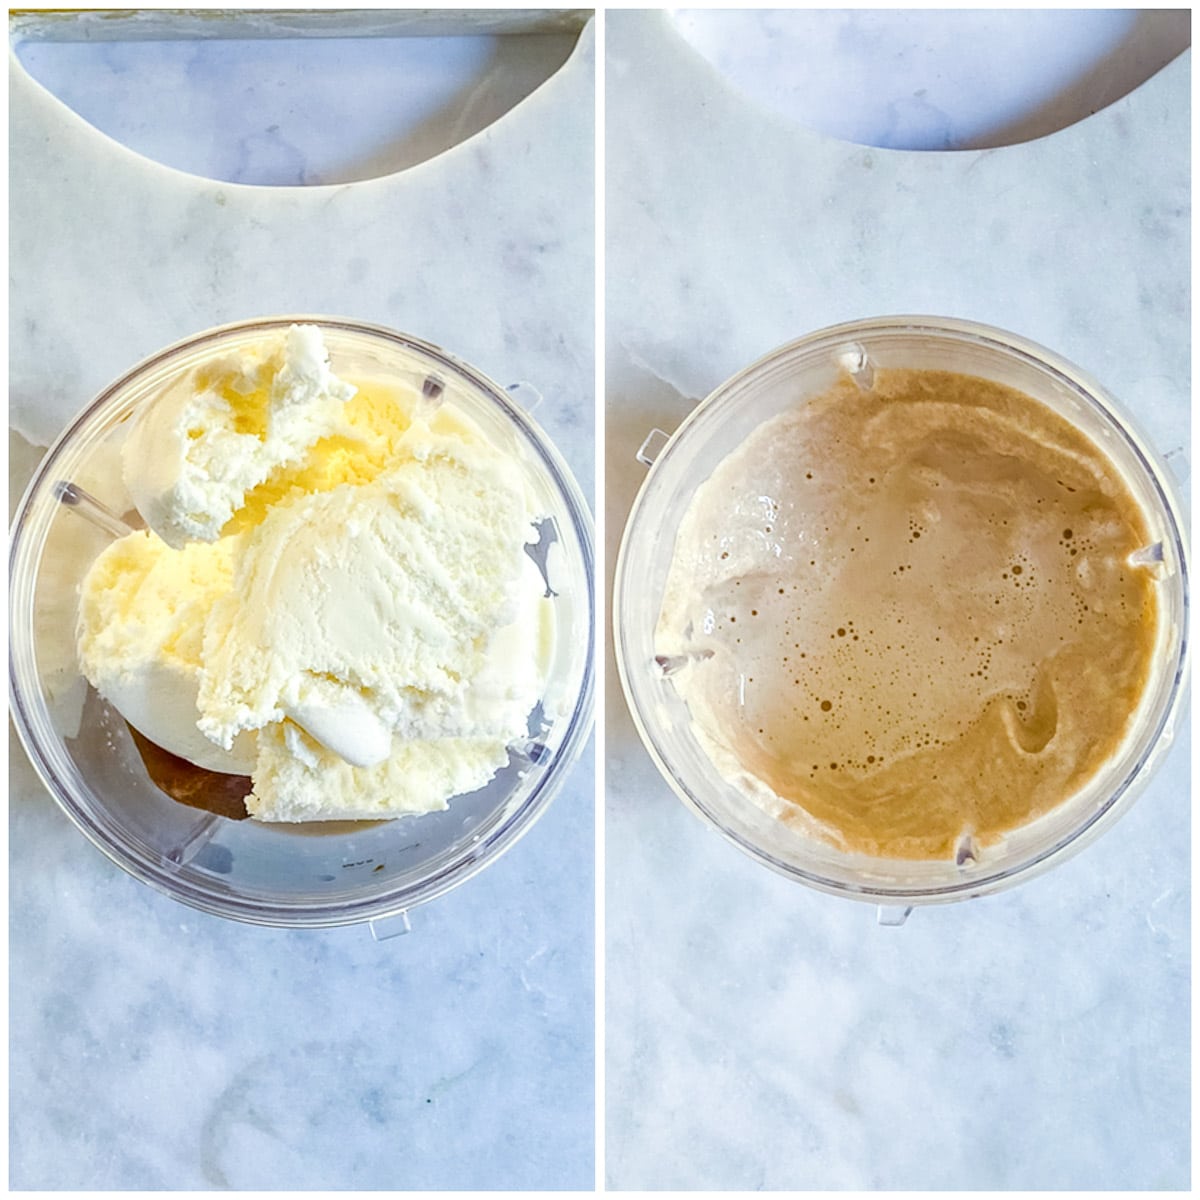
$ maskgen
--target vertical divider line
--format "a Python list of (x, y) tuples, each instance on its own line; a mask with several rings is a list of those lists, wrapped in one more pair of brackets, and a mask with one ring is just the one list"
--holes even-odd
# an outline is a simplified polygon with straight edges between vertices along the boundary
[(606, 220), (605, 195), (605, 8), (595, 9), (594, 122), (594, 216), (595, 238), (594, 265), (594, 373), (595, 515), (595, 678), (596, 682), (595, 755), (594, 979), (595, 1131), (595, 1191), (604, 1192), (606, 1174), (605, 1153), (605, 859), (605, 727), (607, 658), (606, 601), (607, 592), (605, 510), (606, 485), (605, 411), (605, 266)]

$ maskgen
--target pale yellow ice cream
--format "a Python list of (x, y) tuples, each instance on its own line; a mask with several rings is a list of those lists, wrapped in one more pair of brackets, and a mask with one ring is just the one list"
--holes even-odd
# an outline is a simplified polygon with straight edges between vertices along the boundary
[(203, 364), (172, 383), (134, 420), (123, 454), (125, 480), (135, 504), (148, 526), (175, 549), (193, 540), (214, 541), (249, 492), (280, 467), (300, 462), (314, 442), (343, 428), (343, 407), (356, 389), (332, 374), (320, 331), (314, 326), (293, 325), (281, 341)]
[(96, 559), (82, 585), (78, 618), (78, 641), (81, 671), (135, 728), (151, 740), (206, 769), (236, 774), (250, 773), (255, 761), (254, 735), (241, 735), (225, 750), (207, 739), (197, 728), (197, 699), (203, 665), (202, 644), (206, 619), (214, 601), (230, 589), (239, 536), (208, 543), (194, 543), (176, 552), (150, 531), (141, 531), (112, 542)]
[(246, 803), (250, 814), (260, 820), (285, 821), (382, 819), (445, 809), (450, 798), (483, 787), (509, 759), (504, 737), (409, 740), (396, 736), (388, 756), (380, 763), (367, 767), (354, 766), (322, 746), (289, 720), (265, 727), (258, 735), (259, 754), (254, 777), (254, 790)]
[(486, 677), (495, 634), (513, 624), (536, 631), (544, 588), (523, 546), (531, 519), (519, 472), (486, 444), (432, 431), (423, 423), (411, 426), (397, 449), (404, 458), (375, 480), (280, 502), (247, 537), (232, 588), (214, 603), (205, 630), (200, 729), (226, 746), (237, 733), (289, 717), (354, 766), (373, 766), (390, 754), (392, 731), (408, 738), (512, 735), (537, 700), (541, 680), (532, 654), (484, 706), (470, 702), (481, 678)]
[[(173, 547), (149, 529), (118, 540), (97, 559), (80, 589), (79, 653), (85, 675), (135, 727), (161, 746), (208, 769), (251, 774), (255, 786), (246, 808), (261, 820), (375, 819), (443, 808), (450, 797), (483, 786), (507, 760), (507, 744), (523, 736), (543, 686), (553, 635), (553, 611), (540, 573), (527, 553), (537, 515), (521, 472), (453, 405), (428, 403), (407, 389), (365, 380), (351, 386), (331, 375), (290, 407), (320, 410), (309, 445), (283, 456), (270, 446), (282, 374), (296, 351), (309, 363), (325, 360), (309, 334), (254, 355), (256, 387), (241, 391), (237, 423), (261, 436), (267, 467), (239, 451), (235, 488), (216, 467), (202, 472), (206, 486), (177, 487), (177, 504), (163, 487), (136, 487), (136, 456), (125, 456), (130, 493), (150, 497), (148, 517), (173, 538), (196, 529), (206, 537)], [(206, 396), (225, 394), (252, 374), (234, 359), (191, 378)], [(164, 412), (197, 411), (179, 400), (186, 386), (174, 383)], [(302, 413), (289, 411), (290, 429), (306, 424)], [(224, 409), (217, 418), (222, 438), (230, 433)], [(201, 475), (185, 466), (175, 473), (194, 482)], [(153, 437), (143, 416), (137, 437)]]

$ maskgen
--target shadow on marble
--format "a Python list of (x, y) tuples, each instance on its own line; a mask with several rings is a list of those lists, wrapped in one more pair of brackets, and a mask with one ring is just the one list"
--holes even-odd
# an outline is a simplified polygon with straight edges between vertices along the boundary
[(1079, 122), (1135, 90), (1191, 46), (1189, 10), (1105, 10), (1044, 11), (764, 10), (672, 10), (669, 19), (689, 46), (745, 98), (791, 123), (830, 138), (895, 150), (963, 150), (1001, 147), (1040, 138)]
[(569, 34), (516, 34), (499, 36), (289, 38), (111, 42), (23, 41), (16, 45), (17, 60), (39, 82), (96, 129), (149, 159), (188, 173), (231, 183), (276, 186), (342, 184), (393, 174), (433, 158), (488, 127), (526, 99), (564, 65), (579, 39)]
[(1138, 11), (1132, 25), (1120, 42), (1082, 76), (1061, 89), (1036, 109), (1011, 122), (963, 144), (962, 149), (987, 149), (1021, 143), (1048, 135), (1082, 120), (1127, 95), (1186, 50), (1191, 44), (1190, 9)]
[(478, 80), (461, 88), (439, 111), (357, 163), (348, 165), (341, 173), (344, 178), (319, 180), (326, 183), (368, 179), (401, 171), (433, 157), (474, 136), (526, 99), (566, 62), (576, 43), (572, 37), (495, 38), (488, 62), (480, 69)]

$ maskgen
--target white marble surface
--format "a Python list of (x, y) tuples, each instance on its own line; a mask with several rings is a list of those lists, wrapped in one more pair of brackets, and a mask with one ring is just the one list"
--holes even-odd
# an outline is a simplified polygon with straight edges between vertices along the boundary
[[(1049, 874), (991, 898), (916, 912), (903, 929), (877, 927), (870, 907), (817, 894), (764, 870), (688, 814), (656, 772), (631, 726), (609, 658), (606, 741), (606, 996), (607, 1172), (612, 1188), (1187, 1188), (1189, 1180), (1189, 739), (1185, 732), (1138, 803), (1104, 838)], [(872, 150), (815, 135), (739, 96), (657, 12), (607, 14), (607, 562), (644, 471), (632, 456), (652, 425), (671, 431), (698, 398), (773, 346), (839, 320), (904, 311), (980, 319), (1041, 341), (1080, 364), (1121, 398), (1184, 476), (1189, 435), (1189, 61), (1185, 55), (1115, 106), (1047, 138), (1006, 149), (949, 153)]]
[[(303, 933), (245, 927), (192, 912), (125, 876), (72, 828), (38, 783), (14, 738), (10, 787), (10, 1184), (18, 1189), (589, 1188), (593, 1179), (593, 776), (590, 750), (545, 816), (510, 853), (465, 886), (412, 914), (412, 934), (377, 945), (365, 927)], [(388, 324), (444, 345), (503, 383), (530, 380), (546, 397), (536, 413), (591, 496), (593, 476), (593, 63), (590, 31), (559, 73), (484, 131), (414, 169), (346, 186), (264, 188), (214, 182), (155, 164), (97, 132), (11, 63), (10, 419), (25, 437), (43, 446), (98, 389), (149, 351), (215, 323), (277, 311), (340, 314)], [(202, 104), (203, 78), (182, 78), (164, 61), (161, 104)], [(19, 442), (13, 470), (27, 470), (33, 455)]]

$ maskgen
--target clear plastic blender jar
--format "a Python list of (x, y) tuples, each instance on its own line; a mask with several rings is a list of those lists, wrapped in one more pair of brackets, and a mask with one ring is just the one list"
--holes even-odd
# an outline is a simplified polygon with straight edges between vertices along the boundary
[[(99, 395), (47, 451), (16, 512), (10, 546), (10, 686), (14, 723), (30, 759), (52, 795), (75, 824), (119, 866), (174, 898), (209, 913), (258, 924), (315, 927), (370, 921), (377, 935), (406, 928), (405, 912), (463, 882), (508, 849), (546, 808), (583, 749), (591, 725), (593, 685), (592, 525), (588, 508), (569, 469), (546, 436), (503, 388), (435, 346), (392, 330), (337, 318), (290, 316), (248, 321), (200, 333), (143, 361)], [(126, 514), (132, 507), (121, 480), (120, 449), (132, 413), (158, 395), (165, 383), (210, 358), (261, 342), (294, 322), (320, 325), (335, 373), (346, 378), (404, 384), (421, 394), (444, 394), (520, 465), (542, 513), (537, 544), (555, 607), (555, 643), (544, 696), (530, 717), (528, 736), (510, 744), (507, 765), (481, 790), (452, 799), (447, 811), (381, 822), (283, 826), (231, 820), (177, 803), (152, 784), (123, 719), (79, 674), (73, 637), (79, 584), (96, 555), (124, 529), (103, 513)]]
[[(1013, 335), (970, 322), (928, 317), (892, 317), (854, 322), (824, 330), (777, 349), (718, 388), (692, 412), (670, 438), (655, 430), (638, 456), (652, 466), (628, 518), (614, 578), (614, 634), (617, 665), (634, 722), (658, 769), (685, 805), (756, 860), (782, 874), (832, 894), (874, 902), (888, 913), (905, 913), (909, 906), (968, 898), (996, 891), (1048, 868), (1078, 850), (1127, 810), (1170, 745), (1183, 694), (1187, 658), (1188, 568), (1181, 510), (1169, 472), (1134, 425), (1097, 383), (1053, 353)], [(718, 773), (696, 736), (686, 707), (670, 682), (671, 664), (655, 660), (654, 636), (670, 561), (681, 521), (698, 487), (730, 451), (767, 420), (830, 388), (844, 372), (868, 382), (874, 368), (929, 368), (982, 377), (1021, 390), (1071, 421), (1109, 455), (1144, 512), (1152, 535), (1138, 554), (1150, 568), (1158, 595), (1159, 620), (1151, 675), (1119, 751), (1078, 791), (1048, 813), (974, 855), (938, 862), (891, 859), (844, 851), (784, 824)]]

